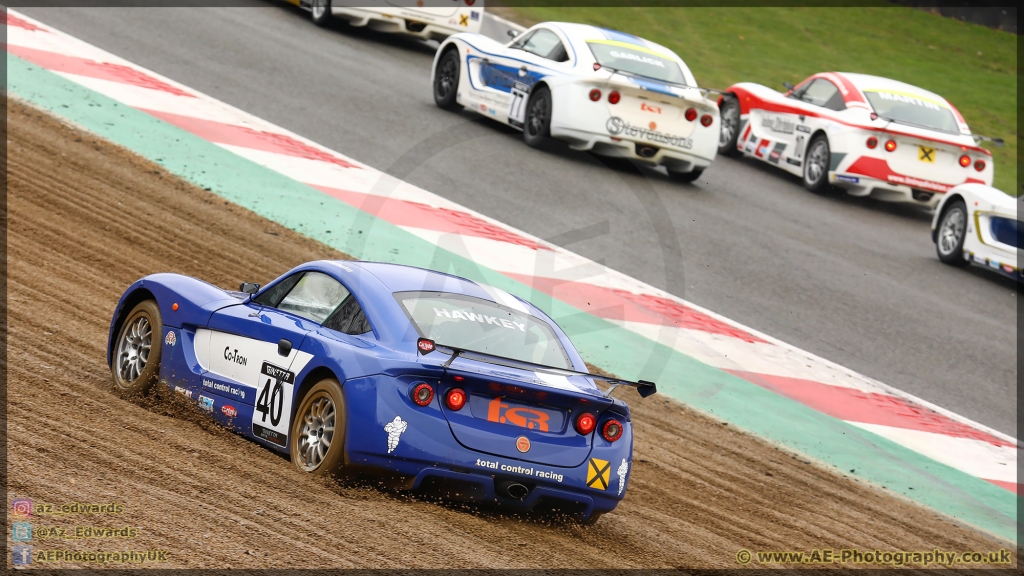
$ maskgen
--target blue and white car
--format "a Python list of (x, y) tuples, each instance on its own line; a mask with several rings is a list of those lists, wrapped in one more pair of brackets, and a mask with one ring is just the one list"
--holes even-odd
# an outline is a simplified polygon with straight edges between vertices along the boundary
[(654, 383), (625, 381), (590, 375), (566, 334), (538, 308), (502, 290), (446, 274), (392, 264), (345, 261), (317, 261), (298, 266), (261, 289), (256, 284), (242, 283), (239, 292), (226, 291), (199, 280), (176, 274), (153, 274), (131, 284), (119, 301), (109, 329), (108, 360), (116, 387), (128, 393), (145, 393), (158, 381), (191, 399), (220, 423), (271, 449), (288, 454), (297, 468), (316, 475), (369, 470), (397, 476), (408, 490), (449, 485), (464, 498), (522, 509), (553, 509), (588, 523), (614, 508), (624, 496), (631, 470), (632, 434), (629, 406), (601, 391), (594, 380), (635, 386), (642, 397), (655, 393)]
[(964, 184), (952, 188), (937, 206), (932, 223), (932, 237), (939, 258), (942, 262), (955, 266), (965, 266), (972, 264), (987, 268), (1019, 282), (1024, 281), (1024, 275), (1019, 265), (1020, 259), (1021, 241), (1024, 236), (1024, 222), (1020, 222), (1021, 199), (1012, 197), (996, 188), (982, 184)]
[(670, 49), (632, 35), (587, 25), (549, 22), (536, 25), (504, 44), (478, 34), (454, 34), (440, 45), (433, 64), (432, 83), (435, 102), (444, 109), (457, 110), (463, 107), (523, 131), (526, 144), (536, 147), (548, 137), (567, 142), (572, 148), (664, 167), (672, 176), (684, 181), (694, 181), (717, 155), (720, 124), (717, 100), (707, 98), (708, 90), (700, 89), (684, 61)]

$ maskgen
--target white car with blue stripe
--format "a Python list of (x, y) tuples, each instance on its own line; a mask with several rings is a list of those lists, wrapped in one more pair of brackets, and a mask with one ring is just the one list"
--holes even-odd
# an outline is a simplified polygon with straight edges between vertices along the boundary
[(936, 209), (932, 224), (932, 237), (939, 259), (944, 263), (956, 266), (965, 266), (972, 264), (990, 269), (1002, 275), (1020, 282), (1024, 281), (1024, 273), (1019, 266), (1024, 232), (1024, 222), (1020, 221), (1021, 198), (1014, 198), (993, 187), (982, 184), (972, 183), (954, 187), (942, 199)]
[(700, 89), (685, 62), (669, 49), (635, 36), (587, 25), (549, 22), (536, 25), (504, 44), (478, 34), (455, 34), (442, 43), (434, 59), (432, 81), (435, 102), (442, 108), (452, 110), (465, 108), (522, 130), (526, 144), (536, 147), (548, 137), (566, 142), (574, 149), (666, 167), (671, 176), (684, 181), (694, 181), (717, 155), (720, 125), (717, 101), (707, 98), (708, 90)]

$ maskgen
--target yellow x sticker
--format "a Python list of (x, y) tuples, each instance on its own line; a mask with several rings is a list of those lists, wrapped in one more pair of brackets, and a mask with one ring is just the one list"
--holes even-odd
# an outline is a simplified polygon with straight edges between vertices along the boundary
[(460, 15), (460, 19), (459, 24), (462, 26), (468, 26), (468, 22), (469, 18), (468, 15), (462, 14), (464, 15)]
[(919, 160), (930, 163), (935, 163), (934, 156), (935, 149), (923, 146), (919, 146)]
[(589, 460), (587, 476), (587, 486), (596, 489), (607, 490), (610, 476), (610, 465), (609, 461), (593, 458)]

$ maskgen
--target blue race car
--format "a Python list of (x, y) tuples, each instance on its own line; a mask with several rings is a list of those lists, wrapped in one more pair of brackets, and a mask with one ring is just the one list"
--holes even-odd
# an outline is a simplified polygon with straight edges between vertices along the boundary
[(628, 405), (600, 390), (594, 380), (635, 386), (643, 398), (656, 392), (654, 383), (625, 381), (586, 373), (586, 366), (564, 332), (538, 308), (502, 290), (443, 273), (392, 264), (346, 261), (316, 261), (296, 267), (261, 290), (258, 284), (242, 283), (239, 293), (226, 291), (194, 278), (175, 274), (153, 274), (131, 284), (119, 301), (109, 329), (108, 360), (116, 387), (129, 392), (146, 392), (158, 380), (191, 399), (221, 423), (270, 448), (288, 454), (296, 467), (313, 475), (373, 469), (399, 477), (403, 487), (413, 490), (439, 485), (454, 487), (465, 498), (523, 509), (556, 510), (590, 524), (624, 498), (633, 450)]

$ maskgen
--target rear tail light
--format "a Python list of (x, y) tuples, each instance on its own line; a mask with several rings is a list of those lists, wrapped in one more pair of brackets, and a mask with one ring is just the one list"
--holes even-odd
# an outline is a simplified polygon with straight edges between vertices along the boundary
[(411, 395), (413, 402), (419, 406), (427, 406), (433, 400), (434, 392), (433, 387), (426, 383), (419, 383), (413, 387)]
[(596, 426), (596, 419), (594, 415), (590, 413), (582, 413), (576, 420), (575, 427), (578, 433), (582, 435), (587, 435), (593, 432)]
[(425, 354), (434, 351), (435, 347), (435, 343), (431, 340), (424, 338), (420, 338), (417, 342), (417, 347), (419, 351)]
[(601, 91), (595, 88), (590, 91), (589, 96), (590, 100), (592, 101), (596, 101), (600, 100), (601, 96)]
[(873, 137), (869, 137), (866, 142), (866, 144), (867, 148), (872, 149), (876, 148), (878, 142), (877, 138)]
[(702, 126), (707, 127), (711, 125), (713, 121), (713, 117), (710, 115), (703, 115), (701, 118), (701, 122)]
[(621, 94), (617, 91), (613, 91), (609, 93), (608, 98), (609, 103), (613, 104), (617, 104), (620, 100)]
[(466, 394), (462, 389), (454, 388), (449, 390), (446, 396), (446, 403), (449, 408), (454, 411), (458, 411), (465, 405), (467, 398)]
[(969, 167), (971, 164), (971, 160), (969, 156), (965, 154), (966, 155), (962, 155), (959, 159), (959, 164), (963, 167)]
[(693, 121), (697, 118), (698, 112), (693, 108), (688, 108), (685, 112), (685, 117), (687, 121)]
[(606, 421), (602, 427), (602, 437), (609, 442), (614, 442), (622, 436), (623, 430), (622, 424), (618, 420), (613, 419)]
[(893, 152), (896, 148), (897, 146), (895, 141), (893, 140), (887, 140), (884, 146), (885, 150), (889, 152)]
[(984, 160), (979, 159), (974, 162), (974, 167), (976, 171), (980, 172), (984, 170), (986, 166), (986, 164)]

